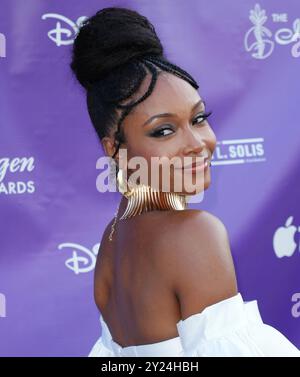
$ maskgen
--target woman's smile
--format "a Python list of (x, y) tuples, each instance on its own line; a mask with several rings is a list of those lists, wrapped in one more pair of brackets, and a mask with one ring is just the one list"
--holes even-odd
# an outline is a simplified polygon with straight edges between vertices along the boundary
[(200, 161), (194, 162), (191, 164), (186, 164), (181, 167), (176, 169), (180, 169), (185, 173), (189, 173), (195, 174), (198, 172), (203, 172), (208, 168), (209, 164), (210, 161), (208, 157), (206, 157)]

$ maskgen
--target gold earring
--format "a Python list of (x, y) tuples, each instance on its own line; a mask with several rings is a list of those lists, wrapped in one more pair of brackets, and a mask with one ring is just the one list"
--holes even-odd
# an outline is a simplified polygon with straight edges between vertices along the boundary
[(117, 178), (118, 188), (119, 192), (123, 194), (123, 195), (127, 197), (128, 193), (128, 184), (124, 176), (124, 169), (120, 168), (118, 169)]

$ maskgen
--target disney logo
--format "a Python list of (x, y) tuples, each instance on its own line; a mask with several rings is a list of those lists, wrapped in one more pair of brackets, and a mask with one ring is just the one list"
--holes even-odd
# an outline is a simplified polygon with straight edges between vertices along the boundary
[(86, 273), (92, 271), (95, 267), (96, 262), (96, 258), (100, 246), (100, 242), (94, 245), (91, 250), (81, 245), (74, 243), (63, 243), (57, 246), (59, 250), (67, 248), (72, 249), (72, 254), (71, 258), (67, 259), (65, 262), (66, 267), (73, 271), (76, 274), (82, 273)]
[[(88, 17), (84, 16), (79, 17), (75, 22), (62, 15), (54, 13), (49, 13), (42, 15), (42, 21), (50, 18), (57, 21), (54, 29), (51, 29), (47, 34), (50, 39), (58, 46), (64, 45), (68, 45), (72, 44), (77, 33), (82, 23)], [(65, 27), (62, 25), (65, 24)]]

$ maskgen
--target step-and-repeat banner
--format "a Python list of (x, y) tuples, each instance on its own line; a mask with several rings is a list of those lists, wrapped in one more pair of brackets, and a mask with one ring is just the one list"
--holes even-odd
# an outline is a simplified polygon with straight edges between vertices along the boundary
[(281, 331), (296, 345), (300, 347), (300, 139), (300, 4), (298, 0), (281, 1), (277, 0), (242, 1), (228, 0), (141, 0), (122, 1), (0, 0), (0, 322), (0, 356), (85, 356), (101, 333), (99, 314), (93, 300), (93, 273), (100, 240), (104, 229), (113, 216), (120, 198), (120, 193), (102, 193), (97, 190), (96, 181), (100, 172), (97, 162), (103, 151), (94, 131), (87, 112), (84, 92), (75, 80), (69, 68), (72, 44), (81, 22), (101, 8), (115, 6), (133, 8), (149, 18), (156, 28), (168, 58), (192, 74), (200, 85), (199, 93), (213, 112), (210, 122), (218, 140), (212, 163), (212, 183), (201, 202), (190, 206), (207, 210), (219, 217), (227, 227), (238, 278), (239, 290), (246, 301), (257, 299), (263, 320)]

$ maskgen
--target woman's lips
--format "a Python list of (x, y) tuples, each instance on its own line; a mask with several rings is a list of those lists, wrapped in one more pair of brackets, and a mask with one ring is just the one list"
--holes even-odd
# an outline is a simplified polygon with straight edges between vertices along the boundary
[(203, 164), (198, 164), (191, 167), (183, 167), (183, 171), (185, 172), (189, 172), (194, 173), (201, 171), (204, 171), (206, 167), (206, 163), (201, 163)]
[(209, 161), (208, 157), (205, 157), (204, 160), (201, 161), (196, 163), (196, 162), (193, 163), (187, 166), (183, 166), (181, 169), (185, 172), (196, 173), (194, 172), (203, 171), (209, 166)]

